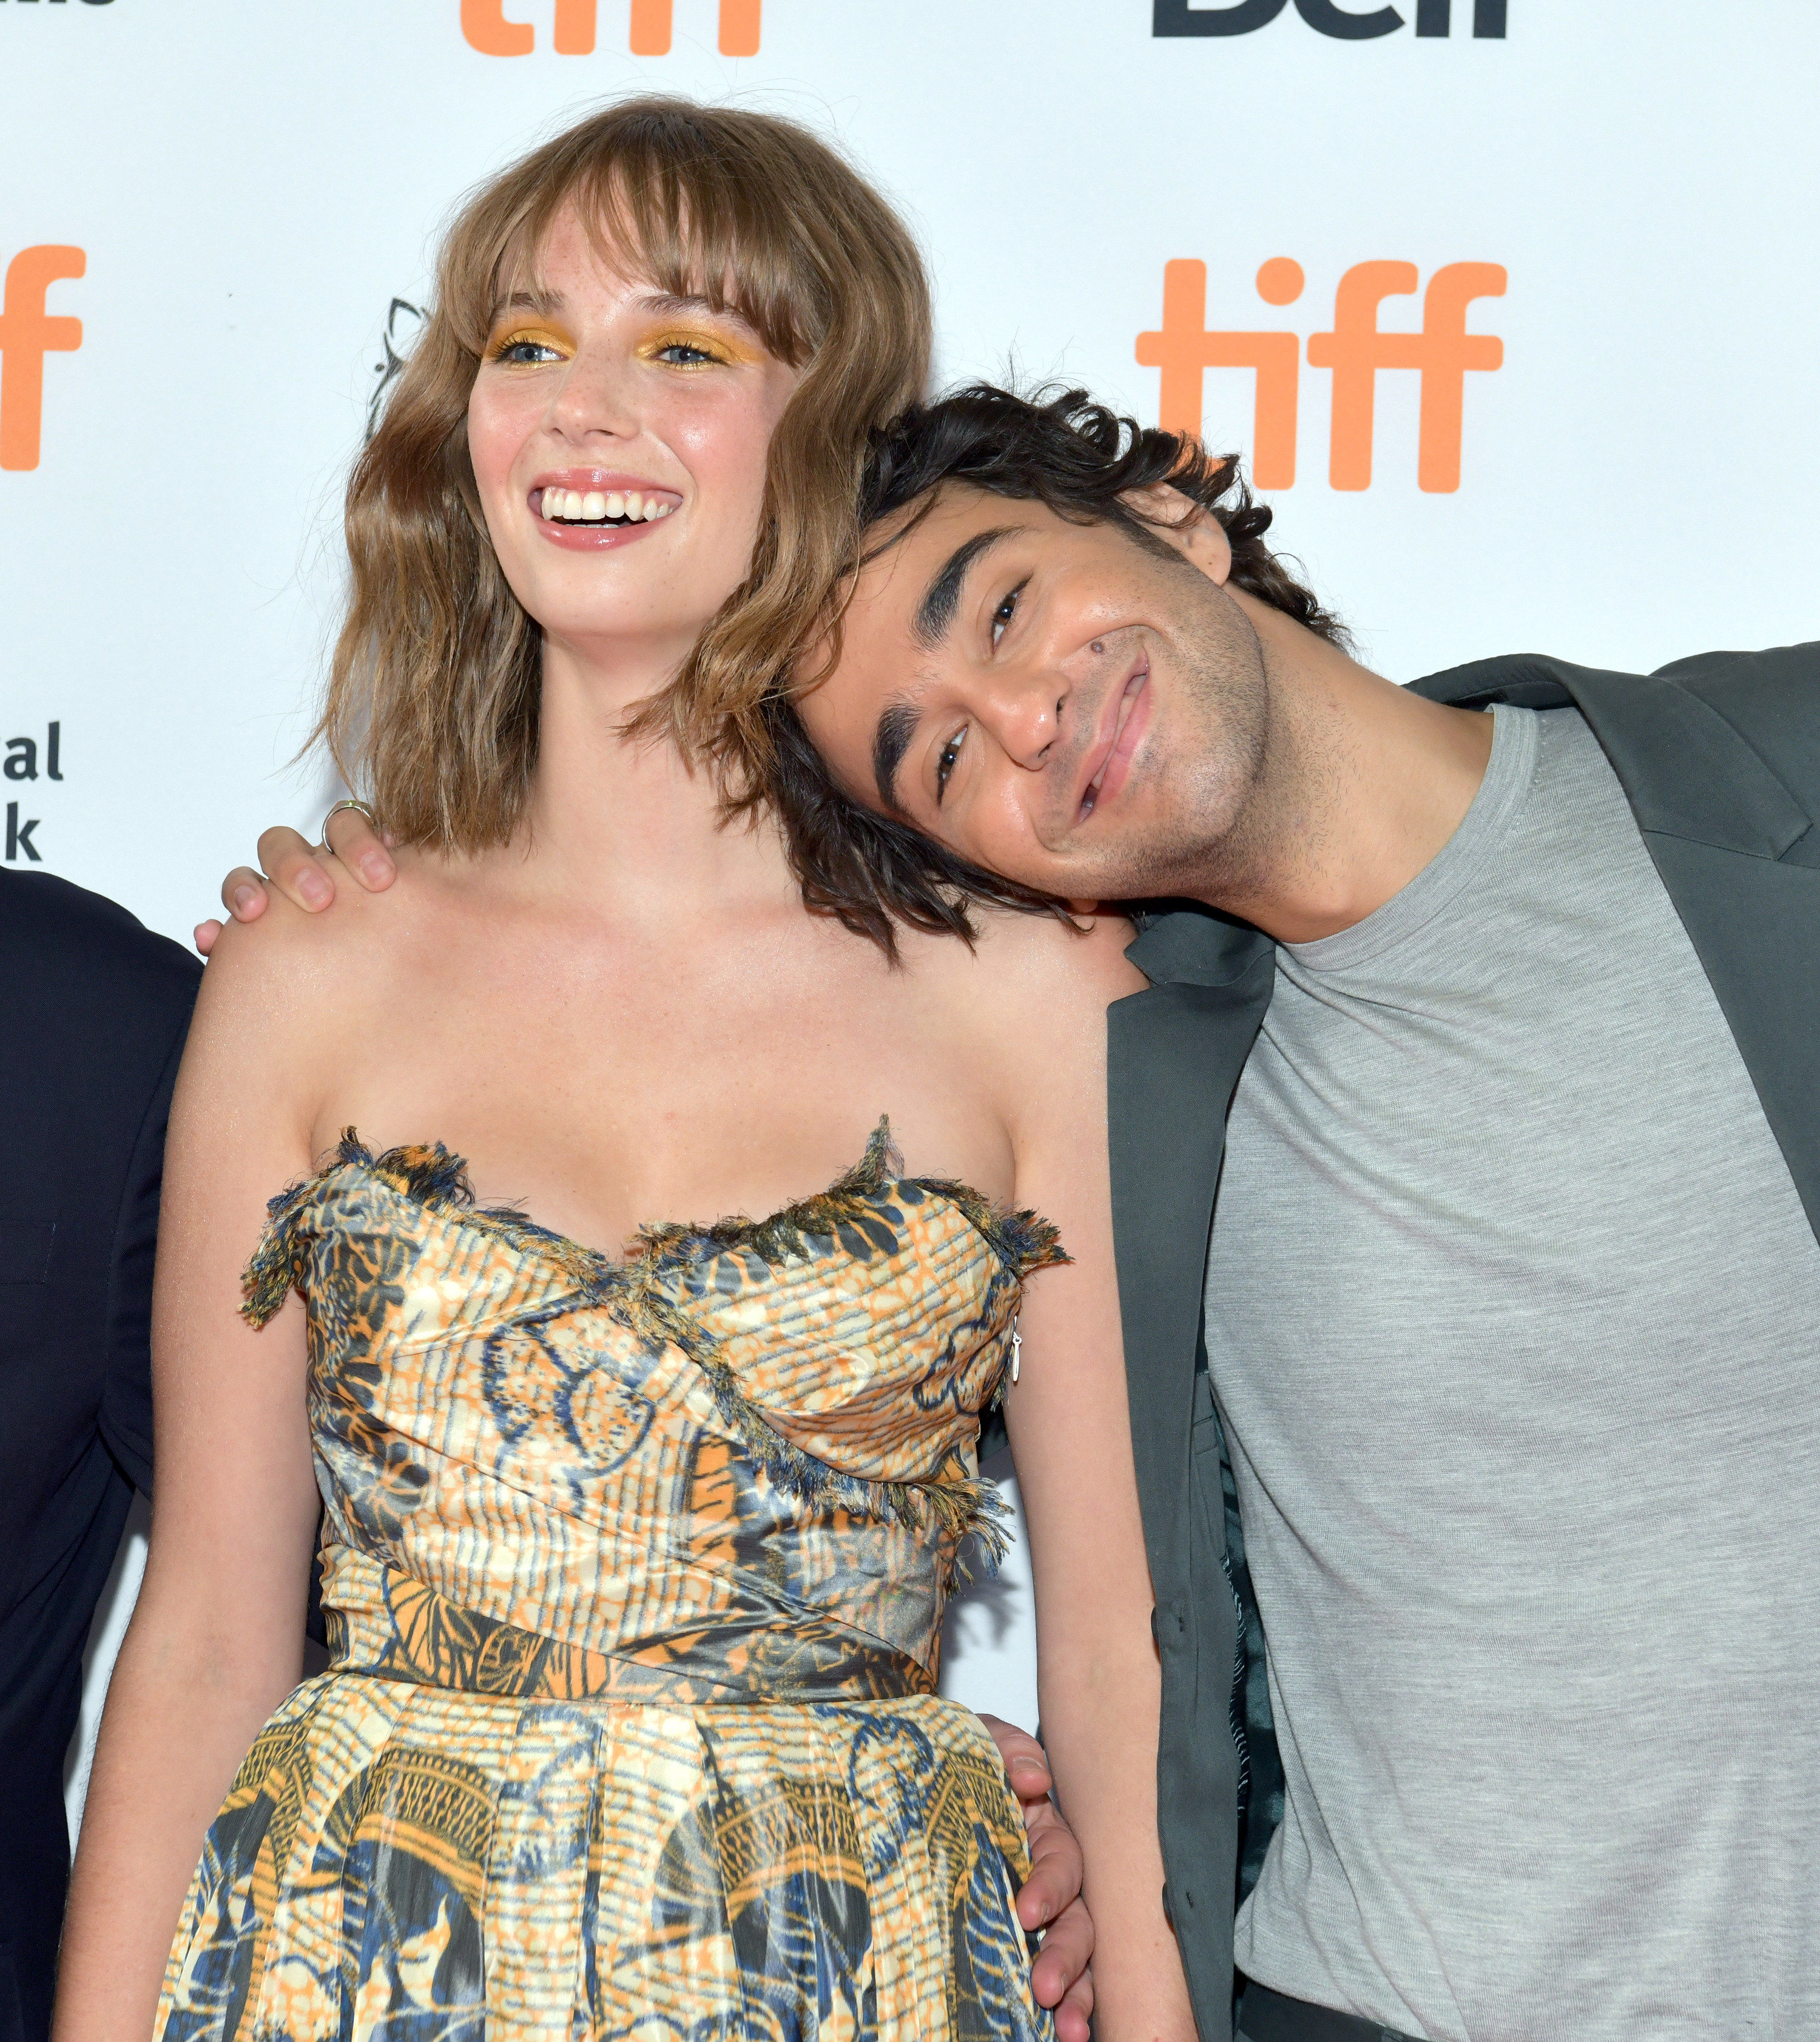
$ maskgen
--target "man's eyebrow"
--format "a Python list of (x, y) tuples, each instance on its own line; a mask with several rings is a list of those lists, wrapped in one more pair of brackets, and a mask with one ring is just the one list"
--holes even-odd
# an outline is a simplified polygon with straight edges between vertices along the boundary
[(930, 582), (912, 616), (912, 628), (916, 637), (928, 650), (936, 650), (952, 623), (968, 574), (980, 559), (1002, 541), (1024, 530), (1019, 526), (991, 529), (973, 535), (956, 548)]
[(873, 748), (873, 766), (878, 794), (887, 808), (895, 811), (900, 809), (895, 787), (896, 776), (920, 720), (920, 711), (912, 700), (898, 696), (888, 702), (880, 716), (875, 732)]

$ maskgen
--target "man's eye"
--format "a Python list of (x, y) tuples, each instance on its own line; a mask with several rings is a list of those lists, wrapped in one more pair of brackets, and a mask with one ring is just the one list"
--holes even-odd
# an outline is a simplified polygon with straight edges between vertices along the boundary
[(996, 645), (1014, 617), (1021, 591), (1021, 587), (1010, 592), (1003, 600), (993, 614), (991, 629), (992, 643)]
[(941, 803), (965, 735), (965, 728), (954, 735), (942, 748), (938, 759), (936, 771), (936, 797), (938, 805)]

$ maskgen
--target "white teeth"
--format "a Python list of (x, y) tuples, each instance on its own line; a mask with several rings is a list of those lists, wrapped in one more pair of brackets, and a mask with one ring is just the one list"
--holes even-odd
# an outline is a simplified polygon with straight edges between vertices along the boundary
[(596, 522), (605, 521), (652, 522), (671, 514), (680, 505), (639, 491), (605, 492), (594, 490), (585, 493), (551, 485), (541, 488), (538, 514), (546, 519)]

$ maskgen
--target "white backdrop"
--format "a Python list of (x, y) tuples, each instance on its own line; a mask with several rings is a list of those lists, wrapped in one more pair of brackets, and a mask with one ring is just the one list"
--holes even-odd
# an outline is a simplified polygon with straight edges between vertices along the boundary
[[(335, 611), (338, 491), (392, 337), (407, 342), (438, 224), (464, 189), (606, 94), (663, 88), (789, 111), (839, 136), (917, 226), (938, 278), (941, 373), (1070, 377), (1147, 418), (1201, 402), (1210, 438), (1249, 453), (1262, 420), (1279, 530), (1384, 671), (1401, 679), (1478, 656), (1530, 648), (1622, 667), (1815, 635), (1816, 255), (1820, 10), (1787, 0), (0, 0), (0, 262), (9, 275), (0, 337), (0, 851), (116, 897), (152, 926), (183, 938), (266, 822), (315, 823), (327, 796), (320, 770), (289, 770)], [(997, 1593), (962, 1612), (950, 1660), (955, 1690), (1028, 1718), (1033, 1704), (1027, 1600)], [(1376, 283), (1386, 343), (1335, 311)], [(1438, 270), (1477, 294), (1450, 349)], [(1459, 487), (1447, 488), (1447, 409), (1460, 396)], [(1357, 487), (1366, 396), (1376, 399), (1369, 487)]]

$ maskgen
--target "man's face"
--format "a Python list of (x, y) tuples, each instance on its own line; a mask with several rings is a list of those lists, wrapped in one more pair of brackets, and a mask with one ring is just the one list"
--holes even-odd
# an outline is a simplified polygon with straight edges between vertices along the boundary
[(1230, 554), (1211, 518), (1154, 550), (1117, 525), (1069, 523), (1040, 505), (950, 484), (913, 530), (900, 521), (873, 534), (874, 546), (900, 533), (862, 571), (846, 616), (839, 667), (798, 706), (807, 733), (847, 793), (870, 809), (898, 816), (975, 864), (1072, 900), (1133, 898), (1186, 890), (1243, 822), (1263, 769), (1269, 702), (1263, 655), (1248, 620), (1223, 586)]

